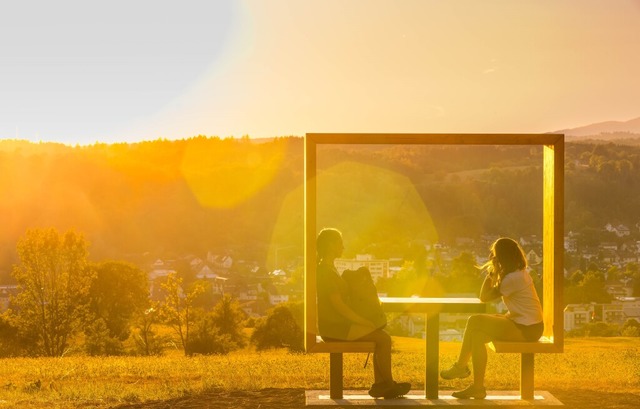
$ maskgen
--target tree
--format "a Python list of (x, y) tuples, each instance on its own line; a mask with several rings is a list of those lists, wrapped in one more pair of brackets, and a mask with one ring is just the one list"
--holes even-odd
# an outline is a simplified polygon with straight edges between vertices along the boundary
[(213, 323), (217, 328), (219, 333), (223, 335), (228, 335), (231, 341), (235, 343), (240, 347), (245, 346), (245, 337), (242, 331), (242, 324), (246, 318), (246, 314), (240, 307), (239, 302), (226, 293), (219, 302), (215, 306), (212, 312)]
[(121, 342), (129, 337), (131, 320), (134, 314), (145, 309), (148, 303), (148, 289), (147, 278), (143, 271), (135, 266), (125, 262), (111, 261), (107, 261), (92, 265), (95, 275), (91, 285), (89, 308), (92, 322), (85, 327), (86, 350), (92, 355), (119, 355), (125, 352)]
[(10, 311), (7, 311), (0, 315), (0, 357), (5, 357), (18, 356), (22, 355), (25, 344), (30, 344), (29, 341), (25, 342), (19, 338), (19, 333), (18, 329), (14, 324), (11, 316), (10, 315)]
[(639, 323), (636, 319), (630, 318), (626, 320), (621, 329), (621, 335), (624, 336), (631, 336), (636, 337), (640, 336), (640, 321)]
[(139, 355), (149, 356), (154, 355), (161, 355), (164, 349), (165, 344), (170, 340), (168, 336), (161, 336), (157, 335), (153, 328), (158, 322), (159, 309), (156, 303), (152, 303), (151, 307), (147, 308), (145, 311), (137, 313), (134, 318), (134, 333), (135, 353)]
[(268, 312), (267, 317), (261, 319), (256, 323), (256, 327), (251, 337), (251, 342), (255, 345), (258, 350), (273, 348), (287, 347), (290, 351), (301, 351), (304, 349), (303, 342), (303, 332), (296, 319), (296, 315), (300, 315), (302, 303), (287, 303), (283, 304), (279, 304)]
[(67, 350), (69, 337), (79, 330), (86, 316), (89, 291), (93, 275), (92, 269), (87, 268), (88, 244), (82, 235), (71, 230), (61, 235), (56, 229), (29, 229), (16, 245), (20, 263), (14, 267), (13, 274), (21, 290), (15, 298), (18, 325), (21, 331), (35, 337), (38, 350), (46, 356), (62, 356)]
[(240, 307), (239, 303), (229, 295), (224, 295), (210, 313), (199, 315), (196, 321), (195, 330), (189, 341), (189, 350), (191, 353), (212, 354), (214, 353), (225, 354), (242, 347), (246, 344), (245, 336), (242, 332), (242, 324), (246, 316)]
[(477, 265), (474, 255), (468, 252), (462, 252), (459, 256), (454, 258), (451, 263), (451, 274), (447, 279), (447, 289), (451, 292), (478, 292), (483, 279), (476, 265)]
[(167, 281), (160, 285), (166, 293), (165, 299), (162, 303), (160, 309), (163, 321), (173, 329), (179, 338), (185, 354), (187, 356), (191, 355), (189, 345), (191, 328), (196, 318), (193, 305), (198, 296), (206, 290), (203, 281), (197, 281), (187, 289), (183, 289), (182, 279), (177, 277), (176, 273), (168, 274)]
[(90, 311), (96, 320), (102, 320), (106, 326), (108, 336), (122, 342), (130, 336), (130, 321), (135, 313), (145, 310), (148, 306), (148, 286), (146, 274), (139, 268), (129, 263), (116, 261), (106, 261), (94, 265), (95, 277), (91, 285), (90, 294)]
[(592, 271), (588, 271), (579, 285), (579, 287), (584, 298), (582, 302), (587, 302), (606, 303), (610, 302), (612, 297), (606, 290), (604, 276), (602, 273)]

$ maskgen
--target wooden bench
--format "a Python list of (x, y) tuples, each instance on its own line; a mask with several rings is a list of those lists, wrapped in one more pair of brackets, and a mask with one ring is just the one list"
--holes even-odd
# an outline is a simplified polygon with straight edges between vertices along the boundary
[(351, 342), (323, 342), (318, 337), (313, 348), (307, 351), (313, 353), (329, 353), (330, 359), (330, 399), (343, 399), (343, 353), (373, 353), (375, 348), (375, 343), (371, 342), (359, 342), (355, 341)]
[(542, 302), (543, 308), (543, 319), (545, 328), (539, 342), (492, 342), (488, 346), (497, 353), (520, 353), (520, 394), (522, 400), (534, 400), (534, 354), (539, 353), (563, 353), (563, 322), (562, 293), (563, 274), (547, 274), (547, 270), (544, 270), (544, 286)]

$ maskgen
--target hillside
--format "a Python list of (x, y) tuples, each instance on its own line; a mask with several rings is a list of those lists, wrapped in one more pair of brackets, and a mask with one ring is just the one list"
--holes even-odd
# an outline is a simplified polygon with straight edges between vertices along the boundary
[[(170, 258), (190, 254), (202, 256), (208, 251), (226, 253), (267, 264), (280, 249), (287, 248), (290, 253), (302, 254), (302, 225), (303, 139), (294, 137), (259, 141), (199, 137), (180, 141), (161, 140), (132, 144), (77, 146), (0, 141), (0, 209), (7, 220), (0, 232), (0, 274), (5, 282), (15, 258), (15, 244), (28, 228), (40, 227), (73, 228), (84, 233), (91, 243), (91, 257), (98, 260), (108, 258), (124, 259), (143, 265), (159, 257)], [(351, 233), (350, 251), (359, 251), (374, 243), (381, 255), (401, 254), (404, 245), (413, 240), (448, 241), (460, 236), (475, 236), (486, 233), (523, 235), (540, 233), (541, 149), (524, 147), (360, 146), (336, 146), (319, 152), (320, 180), (319, 225), (337, 225)], [(600, 229), (607, 223), (624, 223), (635, 230), (640, 199), (640, 148), (611, 144), (582, 142), (566, 144), (566, 230)]]
[(604, 141), (622, 143), (632, 145), (640, 145), (640, 117), (626, 121), (606, 121), (578, 127), (556, 131), (555, 133), (561, 133), (565, 135), (567, 141), (589, 141), (595, 143)]

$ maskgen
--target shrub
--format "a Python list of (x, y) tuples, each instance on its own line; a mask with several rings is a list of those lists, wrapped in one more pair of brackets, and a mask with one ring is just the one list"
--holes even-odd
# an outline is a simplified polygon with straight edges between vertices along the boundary
[(251, 342), (255, 345), (258, 350), (273, 348), (287, 348), (291, 351), (304, 351), (303, 332), (296, 318), (297, 315), (301, 315), (302, 311), (301, 307), (303, 303), (284, 303), (277, 306), (270, 310), (267, 316), (258, 320), (254, 331), (251, 337)]
[(621, 333), (618, 325), (613, 324), (609, 324), (602, 322), (596, 322), (594, 323), (589, 323), (579, 328), (575, 329), (571, 331), (567, 334), (568, 336), (579, 337), (585, 336), (586, 337), (610, 337), (617, 336)]
[(85, 348), (88, 354), (92, 356), (101, 355), (124, 355), (124, 350), (121, 340), (111, 336), (104, 319), (98, 319), (86, 327), (85, 332)]

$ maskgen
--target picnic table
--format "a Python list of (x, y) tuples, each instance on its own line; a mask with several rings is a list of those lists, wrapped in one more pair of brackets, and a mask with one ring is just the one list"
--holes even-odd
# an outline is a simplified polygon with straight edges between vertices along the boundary
[(425, 297), (380, 297), (385, 312), (406, 313), (422, 313), (426, 315), (425, 326), (426, 361), (425, 366), (425, 395), (427, 399), (438, 399), (439, 385), (439, 322), (441, 313), (479, 313), (485, 311), (485, 304), (478, 298), (447, 298)]

